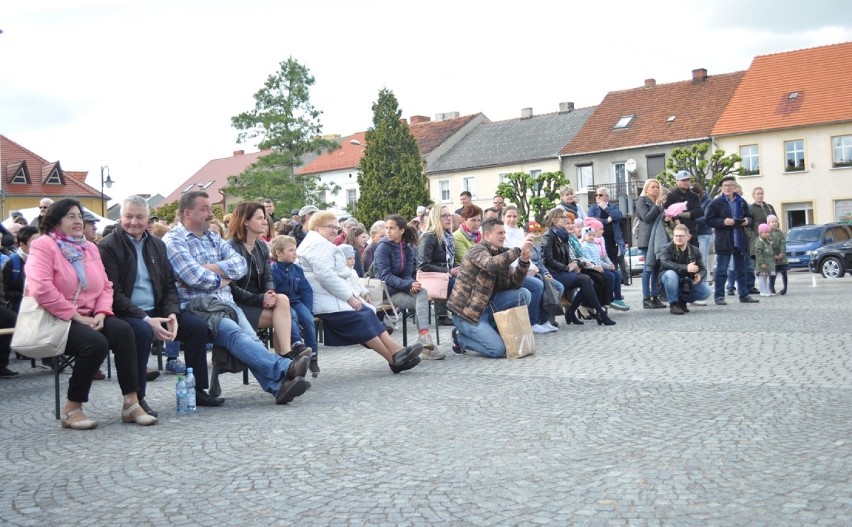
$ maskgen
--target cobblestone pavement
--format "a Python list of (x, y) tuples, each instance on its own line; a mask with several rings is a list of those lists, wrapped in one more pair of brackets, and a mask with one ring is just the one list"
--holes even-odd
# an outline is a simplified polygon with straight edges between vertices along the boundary
[[(7, 525), (536, 525), (852, 525), (852, 336), (852, 277), (811, 285), (810, 273), (791, 273), (790, 293), (785, 297), (761, 298), (761, 304), (696, 307), (687, 316), (673, 317), (665, 310), (642, 310), (638, 281), (625, 289), (631, 312), (614, 314), (615, 327), (573, 326), (537, 338), (537, 355), (513, 362), (454, 355), (395, 376), (376, 355), (359, 347), (321, 349), (322, 373), (307, 393), (288, 406), (279, 406), (253, 382), (245, 387), (238, 375), (223, 376), (224, 408), (201, 408), (195, 417), (175, 417), (173, 375), (167, 375), (149, 384), (149, 403), (161, 412), (161, 425), (145, 428), (120, 423), (120, 393), (116, 380), (95, 382), (86, 412), (101, 423), (97, 431), (63, 431), (53, 417), (52, 374), (30, 369), (27, 361), (11, 361), (20, 378), (0, 380), (0, 439), (3, 445), (0, 523)], [(449, 351), (449, 328), (443, 328), (441, 347)]]

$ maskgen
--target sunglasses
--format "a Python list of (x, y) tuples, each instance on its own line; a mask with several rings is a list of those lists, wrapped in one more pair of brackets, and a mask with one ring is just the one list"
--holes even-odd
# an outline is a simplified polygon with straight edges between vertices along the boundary
[(42, 210), (48, 209), (50, 207), (46, 206), (39, 206), (38, 208)]
[(603, 194), (596, 194), (596, 197), (604, 197), (607, 195)]

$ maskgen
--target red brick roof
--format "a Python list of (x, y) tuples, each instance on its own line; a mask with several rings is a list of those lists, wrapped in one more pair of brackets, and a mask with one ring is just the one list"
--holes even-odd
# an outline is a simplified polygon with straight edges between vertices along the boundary
[[(0, 135), (0, 180), (3, 190), (7, 196), (27, 196), (40, 197), (44, 196), (59, 197), (95, 197), (100, 198), (100, 191), (86, 184), (85, 179), (88, 171), (78, 171), (70, 172), (62, 170), (60, 161), (50, 162), (3, 135)], [(17, 172), (25, 164), (30, 183), (11, 183)], [(62, 184), (45, 184), (44, 182), (57, 166), (61, 173)], [(111, 199), (108, 195), (105, 200)]]
[(304, 165), (297, 170), (297, 174), (301, 175), (314, 174), (338, 170), (342, 170), (355, 168), (359, 165), (366, 143), (365, 136), (365, 132), (359, 132), (339, 139), (340, 147), (330, 152), (325, 152), (312, 161)]
[(218, 191), (228, 184), (228, 177), (238, 175), (264, 155), (272, 152), (268, 150), (246, 154), (241, 149), (229, 157), (211, 160), (193, 175), (162, 200), (162, 204), (168, 204), (180, 199), (185, 190), (203, 190), (209, 194), (211, 200), (214, 204), (223, 202), (223, 195)]
[(852, 42), (755, 57), (729, 104), (713, 129), (713, 135), (721, 135), (779, 129), (805, 125), (822, 124), (852, 120), (852, 84), (849, 71), (852, 66)]
[[(580, 131), (561, 151), (560, 155), (568, 155), (628, 148), (654, 144), (708, 138), (715, 124), (743, 77), (744, 71), (708, 76), (703, 80), (693, 80), (648, 86), (626, 90), (609, 92)], [(634, 117), (627, 128), (613, 129), (619, 120), (630, 115)]]
[(410, 130), (416, 141), (420, 150), (421, 156), (425, 156), (431, 152), (460, 130), (472, 120), (480, 114), (473, 114), (456, 118), (439, 121), (429, 121), (410, 125)]

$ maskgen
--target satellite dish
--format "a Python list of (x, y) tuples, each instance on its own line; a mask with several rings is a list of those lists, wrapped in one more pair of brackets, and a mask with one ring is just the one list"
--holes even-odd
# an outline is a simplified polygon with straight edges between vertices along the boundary
[(625, 164), (625, 167), (627, 171), (632, 173), (636, 171), (637, 167), (637, 162), (633, 159), (628, 159)]

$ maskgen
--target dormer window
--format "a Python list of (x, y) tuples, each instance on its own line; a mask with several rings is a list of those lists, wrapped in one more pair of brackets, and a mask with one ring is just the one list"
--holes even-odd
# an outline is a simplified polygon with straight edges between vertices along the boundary
[(636, 115), (626, 115), (619, 120), (613, 128), (617, 130), (619, 129), (623, 129), (627, 128), (632, 121)]
[(202, 190), (205, 190), (215, 182), (215, 180), (212, 180), (204, 184), (199, 184), (199, 188)]
[(28, 183), (25, 170), (22, 165), (15, 174), (10, 183), (17, 184), (26, 184)]
[(189, 185), (184, 189), (183, 188), (182, 193), (186, 193), (192, 190), (195, 185), (194, 183)]
[(58, 169), (54, 168), (53, 170), (44, 182), (46, 184), (61, 185), (62, 183), (61, 177), (60, 177)]

